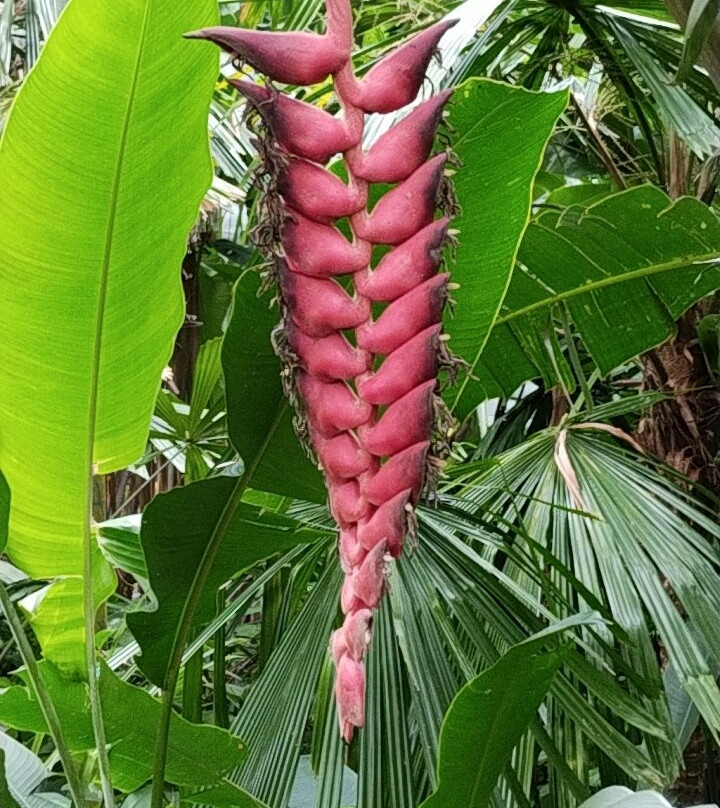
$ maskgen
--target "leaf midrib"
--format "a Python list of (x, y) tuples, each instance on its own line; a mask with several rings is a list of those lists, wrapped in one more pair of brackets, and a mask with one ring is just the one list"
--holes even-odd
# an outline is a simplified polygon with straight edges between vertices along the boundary
[(583, 294), (590, 293), (599, 289), (666, 272), (681, 269), (685, 267), (705, 264), (708, 269), (715, 265), (718, 260), (718, 253), (717, 251), (689, 258), (684, 258), (658, 264), (653, 264), (639, 269), (608, 277), (550, 296), (509, 313), (496, 319), (493, 328), (543, 308), (547, 308), (555, 304)]
[(85, 461), (85, 510), (83, 520), (83, 603), (87, 676), (90, 694), (93, 729), (98, 749), (102, 750), (98, 757), (103, 793), (109, 808), (114, 805), (106, 746), (106, 738), (97, 678), (95, 648), (92, 634), (95, 614), (91, 527), (95, 440), (97, 425), (98, 392), (104, 325), (106, 315), (108, 280), (113, 250), (119, 198), (129, 133), (137, 91), (141, 64), (147, 37), (148, 23), (152, 0), (146, 0), (129, 93), (123, 123), (115, 166), (105, 236), (105, 242), (99, 282), (88, 408), (88, 428)]
[[(114, 243), (115, 231), (124, 164), (130, 128), (137, 91), (141, 64), (147, 37), (148, 24), (152, 0), (146, 0), (131, 84), (124, 116), (113, 180), (105, 239), (105, 245), (100, 274), (98, 303), (92, 365), (89, 410), (89, 423), (86, 462), (89, 478), (93, 472), (93, 461), (97, 415), (98, 391), (104, 327), (106, 313), (108, 280)], [(89, 528), (89, 517), (86, 521)]]

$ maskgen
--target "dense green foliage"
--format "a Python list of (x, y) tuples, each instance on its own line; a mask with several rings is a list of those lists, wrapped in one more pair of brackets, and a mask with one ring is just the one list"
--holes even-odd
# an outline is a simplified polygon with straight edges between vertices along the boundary
[[(271, 339), (278, 312), (259, 290), (262, 259), (250, 236), (258, 220), (252, 126), (210, 47), (181, 39), (184, 32), (215, 21), (275, 29), (314, 28), (321, 0), (294, 3), (68, 0), (0, 3), (0, 390), (0, 644), (0, 807), (7, 808), (148, 808), (169, 805), (277, 808), (601, 808), (667, 805), (658, 793), (675, 788), (691, 738), (714, 746), (720, 731), (720, 563), (717, 494), (696, 482), (717, 479), (718, 416), (695, 420), (695, 387), (718, 403), (717, 332), (720, 244), (717, 202), (720, 95), (707, 54), (716, 21), (702, 0), (692, 3), (685, 37), (660, 1), (582, 3), (391, 0), (355, 4), (358, 64), (369, 67), (391, 45), (441, 15), (460, 17), (429, 74), (433, 87), (457, 86), (446, 129), (457, 157), (458, 245), (446, 263), (457, 285), (446, 331), (466, 366), (444, 395), (458, 421), (437, 492), (418, 512), (418, 544), (391, 566), (389, 595), (377, 614), (368, 666), (367, 725), (346, 748), (337, 729), (327, 637), (339, 621), (336, 541), (320, 476), (296, 439)], [(673, 402), (698, 445), (673, 430), (660, 459), (638, 451)], [(662, 356), (681, 321), (676, 353), (690, 355), (696, 376), (674, 376)], [(306, 97), (338, 111), (328, 86), (316, 86)], [(707, 473), (682, 476), (697, 453)], [(385, 124), (372, 118), (370, 138)]]

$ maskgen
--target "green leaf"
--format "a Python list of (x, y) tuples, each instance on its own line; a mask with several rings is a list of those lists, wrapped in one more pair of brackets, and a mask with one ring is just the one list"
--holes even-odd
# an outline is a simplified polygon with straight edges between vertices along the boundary
[(213, 618), (215, 607), (215, 593), (218, 587), (240, 572), (262, 560), (297, 544), (315, 541), (328, 533), (299, 524), (296, 520), (243, 503), (236, 503), (234, 512), (227, 525), (193, 613), (187, 615), (187, 605), (195, 589), (195, 575), (202, 562), (213, 527), (219, 524), (238, 484), (236, 478), (218, 477), (193, 484), (156, 497), (144, 512), (141, 540), (147, 564), (150, 584), (158, 603), (158, 610), (128, 614), (127, 623), (143, 651), (137, 663), (148, 678), (160, 687), (165, 685), (169, 664), (184, 627), (189, 625), (193, 634)]
[(698, 340), (711, 372), (716, 375), (720, 373), (720, 314), (708, 314), (701, 319), (697, 326), (697, 332)]
[(188, 428), (190, 435), (194, 435), (201, 423), (203, 415), (222, 376), (220, 357), (222, 342), (221, 338), (215, 338), (204, 343), (201, 347), (197, 357), (193, 379), (188, 422)]
[[(338, 593), (343, 578), (338, 563), (328, 563), (325, 567), (301, 610), (286, 631), (268, 663), (254, 684), (231, 726), (249, 745), (247, 760), (233, 778), (242, 786), (271, 806), (288, 804), (297, 770), (299, 753), (302, 748), (316, 692), (316, 683), (328, 655), (327, 643), (338, 613)], [(267, 765), (270, 757), (274, 763), (271, 767)]]
[(497, 781), (514, 748), (527, 728), (550, 687), (567, 649), (562, 647), (543, 652), (548, 637), (537, 637), (513, 647), (494, 665), (467, 684), (454, 699), (446, 715), (441, 732), (438, 759), (439, 786), (436, 792), (422, 804), (422, 808), (487, 808)]
[(567, 105), (567, 93), (537, 93), (488, 80), (471, 79), (456, 89), (449, 120), (456, 131), (452, 145), (463, 164), (454, 179), (463, 214), (452, 225), (460, 230), (457, 258), (452, 268), (453, 278), (461, 287), (454, 296), (458, 303), (454, 316), (446, 324), (453, 350), (470, 363), (470, 372), (448, 396), (455, 410), (462, 415), (467, 414), (480, 398), (478, 385), (471, 377), (497, 315), (509, 282), (519, 242), (529, 217), (534, 178), (539, 168), (546, 145), (558, 118)]
[(616, 18), (609, 18), (608, 23), (611, 31), (626, 54), (630, 58), (642, 79), (650, 91), (654, 107), (659, 111), (666, 123), (673, 127), (694, 153), (701, 158), (714, 154), (720, 147), (720, 133), (712, 117), (682, 87), (671, 85), (669, 72), (663, 68), (633, 34), (631, 27)]
[(128, 796), (122, 804), (122, 808), (150, 808), (151, 802), (151, 786), (144, 786), (144, 787)]
[[(627, 679), (628, 694), (664, 724), (671, 744), (645, 736), (654, 754), (669, 756), (661, 770), (668, 777), (678, 748), (657, 663), (655, 637), (660, 639), (678, 679), (713, 732), (720, 730), (720, 691), (715, 682), (719, 628), (713, 617), (720, 608), (720, 557), (714, 545), (720, 533), (714, 516), (667, 477), (667, 470), (649, 465), (589, 430), (570, 428), (565, 435), (566, 455), (562, 462), (566, 476), (571, 468), (586, 510), (594, 519), (578, 512), (556, 458), (558, 434), (542, 433), (501, 455), (499, 466), (479, 475), (470, 485), (475, 508), (501, 514), (512, 523), (520, 512), (525, 531), (556, 557), (561, 557), (578, 578), (606, 606), (615, 625), (627, 634), (624, 653), (635, 674)], [(608, 703), (616, 714), (626, 718), (625, 709), (615, 700)], [(631, 750), (608, 755), (626, 764)], [(597, 692), (582, 668), (575, 673)], [(601, 659), (606, 658), (607, 649), (597, 647)], [(528, 540), (524, 538), (515, 543), (520, 547)], [(577, 593), (572, 602), (583, 603)]]
[(25, 799), (26, 805), (20, 808), (73, 808), (68, 798), (56, 792), (49, 792), (45, 793), (38, 793), (30, 795)]
[(674, 203), (659, 189), (645, 185), (610, 196), (586, 208), (573, 206), (562, 213), (545, 212), (527, 228), (518, 257), (518, 266), (484, 354), (475, 370), (486, 397), (512, 393), (523, 381), (542, 375), (550, 385), (555, 379), (526, 351), (522, 335), (539, 319), (548, 324), (554, 307), (565, 304), (588, 350), (603, 373), (667, 339), (674, 331), (674, 321), (691, 305), (720, 286), (720, 222), (708, 207), (693, 198), (683, 198)]
[(238, 280), (235, 290), (233, 313), (223, 344), (222, 359), (226, 385), (229, 433), (232, 442), (247, 465), (264, 444), (267, 433), (276, 423), (274, 435), (267, 445), (250, 482), (253, 488), (316, 502), (326, 502), (325, 488), (319, 471), (307, 458), (293, 430), (292, 423), (293, 411), (283, 392), (280, 377), (282, 366), (272, 347), (271, 334), (279, 319), (277, 307), (270, 307), (271, 293), (258, 298), (259, 278), (257, 272), (247, 272)]
[(7, 781), (6, 766), (6, 754), (4, 749), (0, 749), (0, 804), (9, 808), (20, 808), (18, 804), (11, 795)]
[[(80, 660), (85, 636), (85, 621), (82, 607), (85, 585), (84, 579), (78, 576), (67, 576), (46, 587), (34, 597), (24, 599), (21, 604), (42, 648), (44, 656), (69, 671), (81, 670)], [(112, 595), (117, 585), (116, 573), (105, 559), (95, 541), (91, 544), (93, 595), (96, 607)]]
[(689, 11), (685, 28), (683, 50), (680, 63), (674, 82), (679, 83), (685, 80), (700, 57), (703, 50), (707, 43), (720, 14), (720, 8), (717, 0), (693, 0)]
[[(8, 551), (14, 562), (34, 577), (81, 576), (89, 519), (91, 473), (105, 473), (127, 466), (142, 454), (161, 375), (183, 315), (179, 269), (198, 207), (212, 176), (207, 137), (207, 110), (217, 70), (216, 54), (181, 39), (184, 31), (213, 22), (217, 9), (213, 0), (186, 4), (163, 0), (71, 0), (18, 95), (0, 146), (0, 314), (6, 334), (0, 347), (1, 425), (0, 463), (13, 493)], [(45, 596), (63, 600), (62, 619), (73, 620), (80, 609), (79, 588)], [(82, 668), (82, 643), (57, 649), (56, 659), (69, 668)]]
[[(113, 782), (118, 789), (125, 792), (135, 791), (150, 778), (157, 723), (161, 707), (160, 703), (144, 690), (120, 679), (103, 664), (100, 671), (100, 687)], [(195, 787), (220, 783), (224, 773), (240, 764), (244, 758), (244, 745), (228, 731), (206, 725), (193, 725), (173, 713), (171, 724), (167, 780), (173, 784)], [(87, 687), (84, 682), (67, 679), (51, 664), (44, 662), (40, 664), (43, 678), (56, 705), (71, 751), (80, 753), (93, 749), (95, 744), (90, 715), (87, 709)], [(0, 721), (17, 729), (36, 732), (48, 732), (38, 704), (26, 687), (12, 686), (0, 694)], [(238, 798), (244, 798), (244, 792), (236, 788)]]
[(139, 535), (140, 526), (139, 515), (135, 517), (121, 517), (105, 521), (96, 526), (97, 540), (101, 550), (113, 566), (129, 573), (138, 580), (142, 582), (147, 581), (148, 575), (147, 567)]
[(204, 806), (213, 806), (217, 808), (268, 808), (265, 804), (246, 792), (242, 791), (239, 787), (226, 780), (222, 784), (196, 793), (181, 797), (181, 803), (200, 804)]

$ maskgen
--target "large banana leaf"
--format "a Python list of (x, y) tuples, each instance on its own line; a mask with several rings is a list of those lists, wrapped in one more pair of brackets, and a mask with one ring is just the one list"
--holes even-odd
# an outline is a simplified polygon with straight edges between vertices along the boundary
[(216, 55), (182, 39), (182, 32), (212, 22), (216, 12), (213, 0), (185, 4), (164, 0), (71, 0), (17, 98), (0, 147), (0, 315), (5, 331), (0, 350), (0, 462), (13, 494), (8, 553), (32, 577), (66, 576), (57, 609), (52, 606), (54, 592), (47, 593), (40, 607), (63, 621), (53, 626), (53, 645), (44, 652), (66, 667), (81, 667), (83, 637), (81, 607), (83, 558), (89, 556), (90, 475), (122, 468), (141, 456), (162, 370), (183, 315), (179, 270), (187, 238), (211, 174), (206, 128), (208, 106), (216, 70)]
[(561, 213), (548, 210), (527, 228), (518, 256), (518, 265), (494, 328), (475, 370), (486, 397), (512, 393), (523, 381), (543, 375), (552, 383), (552, 367), (543, 351), (543, 336), (551, 327), (551, 316), (565, 305), (588, 350), (603, 373), (665, 340), (673, 333), (675, 320), (698, 299), (720, 287), (720, 223), (714, 213), (699, 201), (686, 197), (674, 203), (660, 190), (648, 185), (604, 198), (588, 207), (573, 206)]
[(456, 259), (451, 266), (454, 281), (461, 285), (453, 297), (458, 301), (453, 318), (448, 319), (447, 328), (452, 337), (451, 347), (470, 364), (471, 370), (457, 389), (449, 392), (449, 399), (458, 412), (465, 414), (478, 402), (479, 390), (473, 376), (474, 369), (502, 302), (512, 271), (519, 242), (529, 219), (533, 180), (538, 169), (548, 140), (567, 103), (567, 93), (537, 93), (487, 80), (470, 80), (455, 90), (450, 119), (453, 129), (452, 144), (462, 163), (454, 179), (462, 214), (452, 225), (460, 230)]

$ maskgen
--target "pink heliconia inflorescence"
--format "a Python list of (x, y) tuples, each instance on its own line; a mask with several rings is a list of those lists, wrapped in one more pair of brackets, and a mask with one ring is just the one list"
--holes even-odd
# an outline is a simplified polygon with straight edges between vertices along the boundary
[[(348, 743), (365, 718), (365, 658), (371, 638), (372, 617), (386, 590), (388, 562), (401, 556), (406, 536), (414, 531), (414, 512), (445, 437), (438, 388), (438, 370), (454, 365), (441, 327), (450, 276), (439, 271), (454, 207), (447, 179), (448, 151), (430, 155), (450, 92), (445, 90), (420, 103), (365, 151), (362, 141), (366, 113), (392, 113), (415, 100), (439, 41), (455, 21), (436, 23), (386, 55), (363, 78), (356, 78), (352, 63), (353, 30), (350, 0), (327, 0), (328, 22), (325, 34), (259, 32), (220, 26), (193, 32), (187, 36), (211, 40), (270, 79), (266, 86), (247, 81), (231, 81), (264, 123), (265, 193), (273, 196), (267, 206), (280, 214), (268, 217), (281, 223), (270, 246), (283, 320), (276, 347), (293, 382), (286, 384), (300, 411), (303, 434), (325, 475), (331, 512), (339, 527), (339, 557), (345, 576), (340, 602), (345, 622), (332, 636), (330, 650), (337, 670), (335, 692), (342, 735)], [(342, 112), (338, 117), (279, 91), (271, 82), (306, 85), (324, 81), (332, 76)], [(347, 183), (327, 170), (327, 162), (337, 154), (345, 160)], [(369, 211), (370, 183), (392, 185)], [(336, 225), (341, 218), (349, 224), (350, 241)]]

